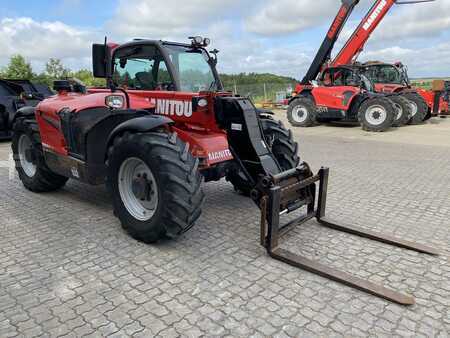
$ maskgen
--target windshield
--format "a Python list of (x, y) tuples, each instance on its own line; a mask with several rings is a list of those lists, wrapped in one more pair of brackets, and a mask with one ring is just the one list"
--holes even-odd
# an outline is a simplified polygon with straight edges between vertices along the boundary
[(390, 65), (378, 65), (374, 66), (370, 66), (365, 69), (364, 73), (372, 82), (377, 83), (400, 84), (404, 84), (404, 79), (401, 72), (394, 66)]
[(189, 47), (170, 45), (164, 45), (175, 68), (175, 70), (179, 75), (181, 91), (191, 92), (208, 91), (214, 91), (219, 90), (220, 83), (216, 80), (209, 61), (209, 57), (205, 50), (201, 49), (193, 49)]

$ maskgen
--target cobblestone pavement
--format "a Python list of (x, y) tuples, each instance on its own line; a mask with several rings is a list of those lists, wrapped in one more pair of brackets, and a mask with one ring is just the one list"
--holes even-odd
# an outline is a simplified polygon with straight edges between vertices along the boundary
[[(117, 337), (225, 336), (242, 337), (255, 336), (347, 337), (368, 336), (449, 337), (450, 330), (450, 148), (386, 143), (318, 136), (300, 136), (302, 157), (316, 168), (323, 164), (332, 168), (329, 196), (328, 214), (335, 219), (396, 235), (435, 247), (443, 254), (439, 257), (431, 257), (323, 228), (313, 220), (292, 232), (284, 245), (294, 251), (356, 275), (415, 296), (417, 304), (410, 307), (399, 306), (270, 259), (258, 242), (258, 211), (251, 201), (236, 194), (226, 182), (208, 184), (204, 186), (207, 199), (202, 216), (194, 228), (179, 239), (150, 246), (136, 242), (125, 233), (114, 215), (104, 187), (90, 187), (71, 181), (62, 191), (39, 195), (26, 191), (17, 179), (8, 180), (8, 168), (0, 168), (0, 337), (112, 336)], [(0, 146), (0, 160), (6, 160), (10, 144), (2, 142)]]

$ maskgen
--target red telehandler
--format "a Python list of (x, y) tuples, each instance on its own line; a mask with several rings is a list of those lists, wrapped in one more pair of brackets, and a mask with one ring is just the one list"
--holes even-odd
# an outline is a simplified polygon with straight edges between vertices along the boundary
[(406, 115), (402, 118), (402, 123), (419, 124), (433, 115), (437, 115), (440, 110), (445, 111), (444, 101), (441, 97), (442, 92), (424, 90), (412, 87), (407, 73), (407, 69), (401, 63), (393, 64), (388, 64), (380, 62), (370, 62), (362, 64), (357, 63), (356, 60), (359, 55), (372, 34), (395, 4), (411, 4), (429, 2), (433, 2), (436, 0), (396, 1), (398, 0), (376, 0), (366, 15), (362, 20), (344, 46), (335, 58), (330, 64), (331, 67), (346, 65), (353, 65), (360, 68), (361, 72), (374, 83), (375, 91), (382, 93), (401, 93), (401, 96), (408, 100), (411, 110), (411, 115), (409, 119)]
[[(329, 168), (322, 168), (314, 175), (306, 162), (301, 162), (297, 154), (298, 147), (291, 132), (273, 118), (270, 112), (258, 110), (248, 98), (233, 95), (224, 91), (216, 69), (217, 51), (207, 52), (208, 39), (193, 37), (190, 43), (179, 43), (156, 40), (136, 40), (123, 44), (93, 44), (93, 72), (96, 77), (106, 78), (107, 88), (88, 89), (80, 83), (63, 80), (55, 81), (54, 88), (58, 94), (42, 101), (35, 107), (23, 107), (15, 114), (12, 148), (19, 177), (26, 188), (34, 192), (45, 192), (62, 188), (69, 178), (93, 185), (106, 183), (112, 198), (114, 213), (130, 236), (147, 243), (152, 243), (166, 237), (175, 237), (190, 229), (201, 214), (203, 200), (202, 181), (214, 181), (226, 177), (238, 189), (249, 195), (261, 210), (260, 243), (273, 258), (400, 304), (414, 304), (414, 298), (350, 275), (280, 248), (280, 238), (296, 226), (314, 218), (324, 226), (422, 253), (437, 254), (435, 250), (426, 246), (348, 225), (341, 225), (325, 217)], [(298, 210), (297, 218), (286, 224), (281, 224), (280, 217)]]
[[(376, 93), (373, 84), (359, 69), (345, 65), (337, 67), (330, 67), (328, 63), (334, 46), (347, 20), (360, 0), (342, 0), (342, 4), (311, 65), (301, 83), (296, 86), (294, 95), (289, 101), (287, 116), (290, 123), (294, 126), (309, 127), (321, 122), (334, 121), (358, 121), (364, 130), (378, 132), (387, 130), (397, 124), (400, 115), (404, 112), (408, 113), (409, 106), (396, 94), (384, 94)], [(401, 104), (403, 109), (398, 109)]]

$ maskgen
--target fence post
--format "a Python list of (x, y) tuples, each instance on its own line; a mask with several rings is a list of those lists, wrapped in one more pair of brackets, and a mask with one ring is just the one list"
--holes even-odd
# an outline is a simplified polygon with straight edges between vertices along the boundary
[(265, 83), (263, 84), (264, 88), (264, 101), (267, 102), (267, 95), (266, 88), (266, 84)]

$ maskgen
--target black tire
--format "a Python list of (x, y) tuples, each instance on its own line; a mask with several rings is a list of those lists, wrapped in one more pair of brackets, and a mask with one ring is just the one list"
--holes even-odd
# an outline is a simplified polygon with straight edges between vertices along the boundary
[[(203, 178), (198, 169), (198, 159), (195, 159), (189, 151), (189, 145), (180, 140), (175, 133), (168, 133), (164, 131), (156, 131), (142, 134), (134, 133), (126, 133), (116, 138), (108, 151), (107, 170), (107, 186), (113, 201), (114, 213), (119, 219), (124, 229), (134, 238), (146, 243), (153, 243), (167, 236), (174, 238), (190, 229), (201, 214), (201, 209), (204, 199), (204, 194), (201, 187)], [(119, 188), (119, 174), (122, 164), (129, 158), (136, 158), (142, 161), (150, 170), (157, 185), (157, 207), (149, 220), (139, 220), (130, 213), (122, 200)]]
[(429, 108), (426, 102), (423, 98), (422, 96), (415, 92), (408, 92), (408, 93), (401, 94), (412, 103), (412, 114), (408, 124), (413, 125), (417, 125), (422, 124), (428, 114), (429, 110)]
[(312, 99), (305, 97), (298, 97), (291, 102), (288, 107), (287, 112), (287, 118), (291, 125), (297, 127), (311, 127), (317, 125), (317, 111), (316, 106)]
[[(15, 163), (15, 167), (20, 179), (25, 187), (29, 190), (35, 192), (47, 192), (57, 190), (63, 187), (68, 180), (68, 178), (57, 174), (51, 171), (46, 165), (41, 143), (38, 125), (34, 119), (26, 118), (19, 118), (15, 123), (13, 129), (12, 145), (11, 146), (13, 152)], [(19, 143), (21, 138), (28, 139), (31, 143), (31, 151), (33, 154), (29, 162), (34, 164), (35, 168), (35, 174), (27, 174), (22, 165), (24, 159), (19, 153)]]
[[(300, 157), (298, 155), (298, 144), (294, 140), (293, 135), (291, 130), (286, 129), (281, 121), (276, 121), (269, 116), (262, 116), (260, 119), (263, 132), (266, 142), (271, 150), (282, 170), (288, 170), (297, 167), (300, 161)], [(254, 187), (250, 185), (242, 172), (238, 171), (233, 171), (227, 176), (227, 180), (231, 182), (235, 189), (244, 195), (249, 196), (251, 191)]]
[(393, 125), (395, 127), (400, 127), (406, 125), (409, 121), (411, 117), (412, 111), (412, 107), (409, 100), (408, 100), (404, 97), (401, 95), (397, 95), (399, 96), (390, 96), (389, 98), (394, 104), (397, 112)]
[(396, 115), (396, 109), (393, 102), (389, 99), (384, 97), (379, 97), (375, 98), (370, 98), (363, 102), (359, 109), (358, 116), (358, 120), (361, 125), (363, 130), (374, 132), (382, 132), (387, 130), (391, 128), (394, 122)]

